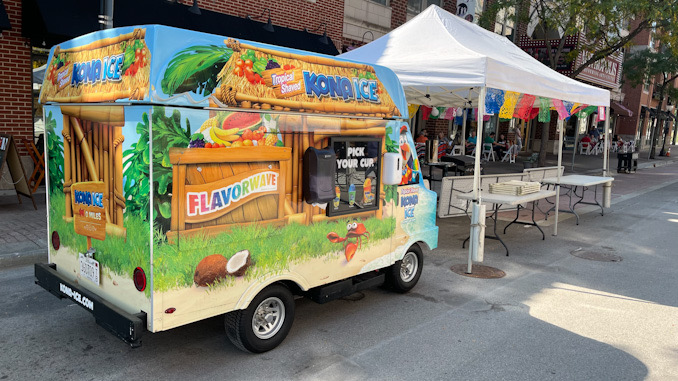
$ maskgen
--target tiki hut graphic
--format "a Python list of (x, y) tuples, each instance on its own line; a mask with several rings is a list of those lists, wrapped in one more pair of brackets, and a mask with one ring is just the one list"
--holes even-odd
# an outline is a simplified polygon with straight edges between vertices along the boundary
[[(400, 112), (380, 81), (378, 81), (374, 68), (370, 65), (336, 60), (326, 57), (293, 53), (247, 44), (234, 39), (226, 39), (225, 44), (233, 53), (218, 75), (220, 86), (216, 88), (211, 100), (213, 106), (222, 107), (234, 107), (281, 111), (297, 111), (301, 112), (374, 117), (389, 117), (400, 116)], [(238, 64), (243, 56), (252, 61), (268, 60), (266, 68), (261, 74), (260, 84), (238, 71)]]
[(124, 124), (124, 106), (60, 106), (63, 117), (64, 157), (64, 176), (65, 210), (64, 221), (73, 222), (72, 192), (71, 187), (75, 183), (96, 182), (104, 182), (104, 191), (105, 229), (107, 234), (126, 237), (126, 230), (123, 224), (123, 214), (125, 207), (125, 199), (123, 193), (123, 151), (122, 143), (124, 139), (122, 128)]

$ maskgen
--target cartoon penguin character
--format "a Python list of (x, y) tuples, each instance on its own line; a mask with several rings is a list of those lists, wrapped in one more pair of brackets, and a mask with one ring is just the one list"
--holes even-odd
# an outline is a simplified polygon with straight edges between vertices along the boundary
[(419, 174), (418, 161), (412, 150), (407, 138), (407, 126), (403, 125), (400, 130), (399, 143), (401, 154), (403, 159), (402, 174), (402, 179), (400, 185), (404, 185), (408, 184), (417, 183)]

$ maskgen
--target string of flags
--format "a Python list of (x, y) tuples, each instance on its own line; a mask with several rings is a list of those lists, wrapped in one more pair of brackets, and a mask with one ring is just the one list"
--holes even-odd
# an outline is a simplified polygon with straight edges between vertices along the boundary
[[(510, 91), (488, 88), (486, 93), (484, 121), (489, 121), (492, 115), (498, 115), (501, 120), (508, 120), (512, 118), (517, 118), (525, 120), (531, 120), (537, 117), (539, 122), (551, 122), (551, 111), (556, 110), (559, 119), (567, 119), (574, 115), (580, 118), (585, 118), (593, 113), (597, 113), (597, 121), (605, 121), (605, 106), (595, 106), (542, 97)], [(412, 105), (408, 105), (408, 111), (412, 117), (421, 108), (423, 120), (452, 120), (456, 118), (460, 124), (463, 107), (435, 107)], [(475, 120), (477, 115), (477, 108), (468, 110), (468, 116)]]
[(567, 119), (575, 114), (580, 118), (585, 118), (593, 113), (597, 113), (597, 120), (601, 121), (605, 119), (605, 107), (601, 106), (590, 106), (586, 104), (576, 103), (555, 99), (540, 97), (528, 94), (523, 94), (515, 92), (488, 88), (485, 100), (485, 113), (488, 115), (499, 115), (500, 120), (507, 120), (513, 118), (517, 118), (525, 120), (531, 120), (538, 116), (538, 122), (550, 122), (552, 109), (556, 111), (559, 119)]

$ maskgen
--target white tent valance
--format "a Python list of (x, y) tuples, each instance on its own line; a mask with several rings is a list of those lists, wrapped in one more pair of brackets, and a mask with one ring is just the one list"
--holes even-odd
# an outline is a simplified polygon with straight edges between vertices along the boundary
[(582, 83), (556, 72), (533, 58), (506, 38), (464, 20), (433, 4), (408, 22), (371, 43), (340, 55), (344, 58), (386, 66), (395, 72), (402, 84), (409, 103), (433, 106), (469, 106), (469, 99), (476, 108), (480, 88), (485, 87), (512, 91), (596, 106), (609, 106), (610, 91)]

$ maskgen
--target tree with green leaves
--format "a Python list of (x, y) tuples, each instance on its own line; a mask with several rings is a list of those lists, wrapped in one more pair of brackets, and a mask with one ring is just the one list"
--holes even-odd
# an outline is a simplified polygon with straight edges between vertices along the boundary
[[(643, 31), (660, 29), (673, 32), (669, 35), (678, 37), (678, 0), (561, 0), (557, 1), (547, 0), (496, 0), (488, 3), (480, 19), (480, 25), (492, 31), (498, 15), (517, 24), (536, 24), (535, 34), (545, 37), (549, 67), (555, 70), (560, 62), (575, 63), (577, 57), (581, 55), (585, 57), (573, 70), (570, 76), (574, 79), (586, 68), (598, 61), (630, 45), (635, 37)], [(566, 37), (579, 34), (580, 38), (577, 46), (569, 52), (565, 51)], [(547, 139), (541, 139), (539, 165), (543, 166), (545, 162)], [(548, 124), (542, 122), (542, 136), (548, 136), (549, 128)], [(553, 40), (558, 41), (554, 46)]]
[[(481, 25), (492, 30), (498, 13), (515, 23), (532, 24), (536, 25), (535, 33), (545, 37), (550, 67), (555, 70), (559, 61), (564, 58), (566, 62), (573, 62), (580, 54), (585, 53), (587, 58), (574, 68), (571, 77), (575, 78), (587, 67), (631, 44), (632, 40), (642, 31), (661, 29), (678, 37), (678, 4), (678, 0), (561, 0), (557, 1), (541, 0), (497, 0), (488, 3), (480, 19)], [(566, 37), (581, 34), (581, 38), (574, 50), (564, 53)], [(559, 40), (556, 46), (550, 42), (554, 39)]]
[[(662, 120), (661, 108), (662, 108), (665, 96), (675, 100), (678, 99), (678, 90), (672, 86), (678, 77), (678, 49), (673, 49), (671, 43), (664, 42), (657, 50), (648, 48), (637, 51), (629, 55), (624, 62), (625, 79), (633, 86), (637, 86), (654, 80), (654, 85), (658, 95), (658, 101), (655, 114), (658, 121)], [(652, 127), (650, 158), (655, 158), (655, 149), (657, 137), (657, 127)], [(664, 141), (660, 155), (664, 154), (666, 138)]]

